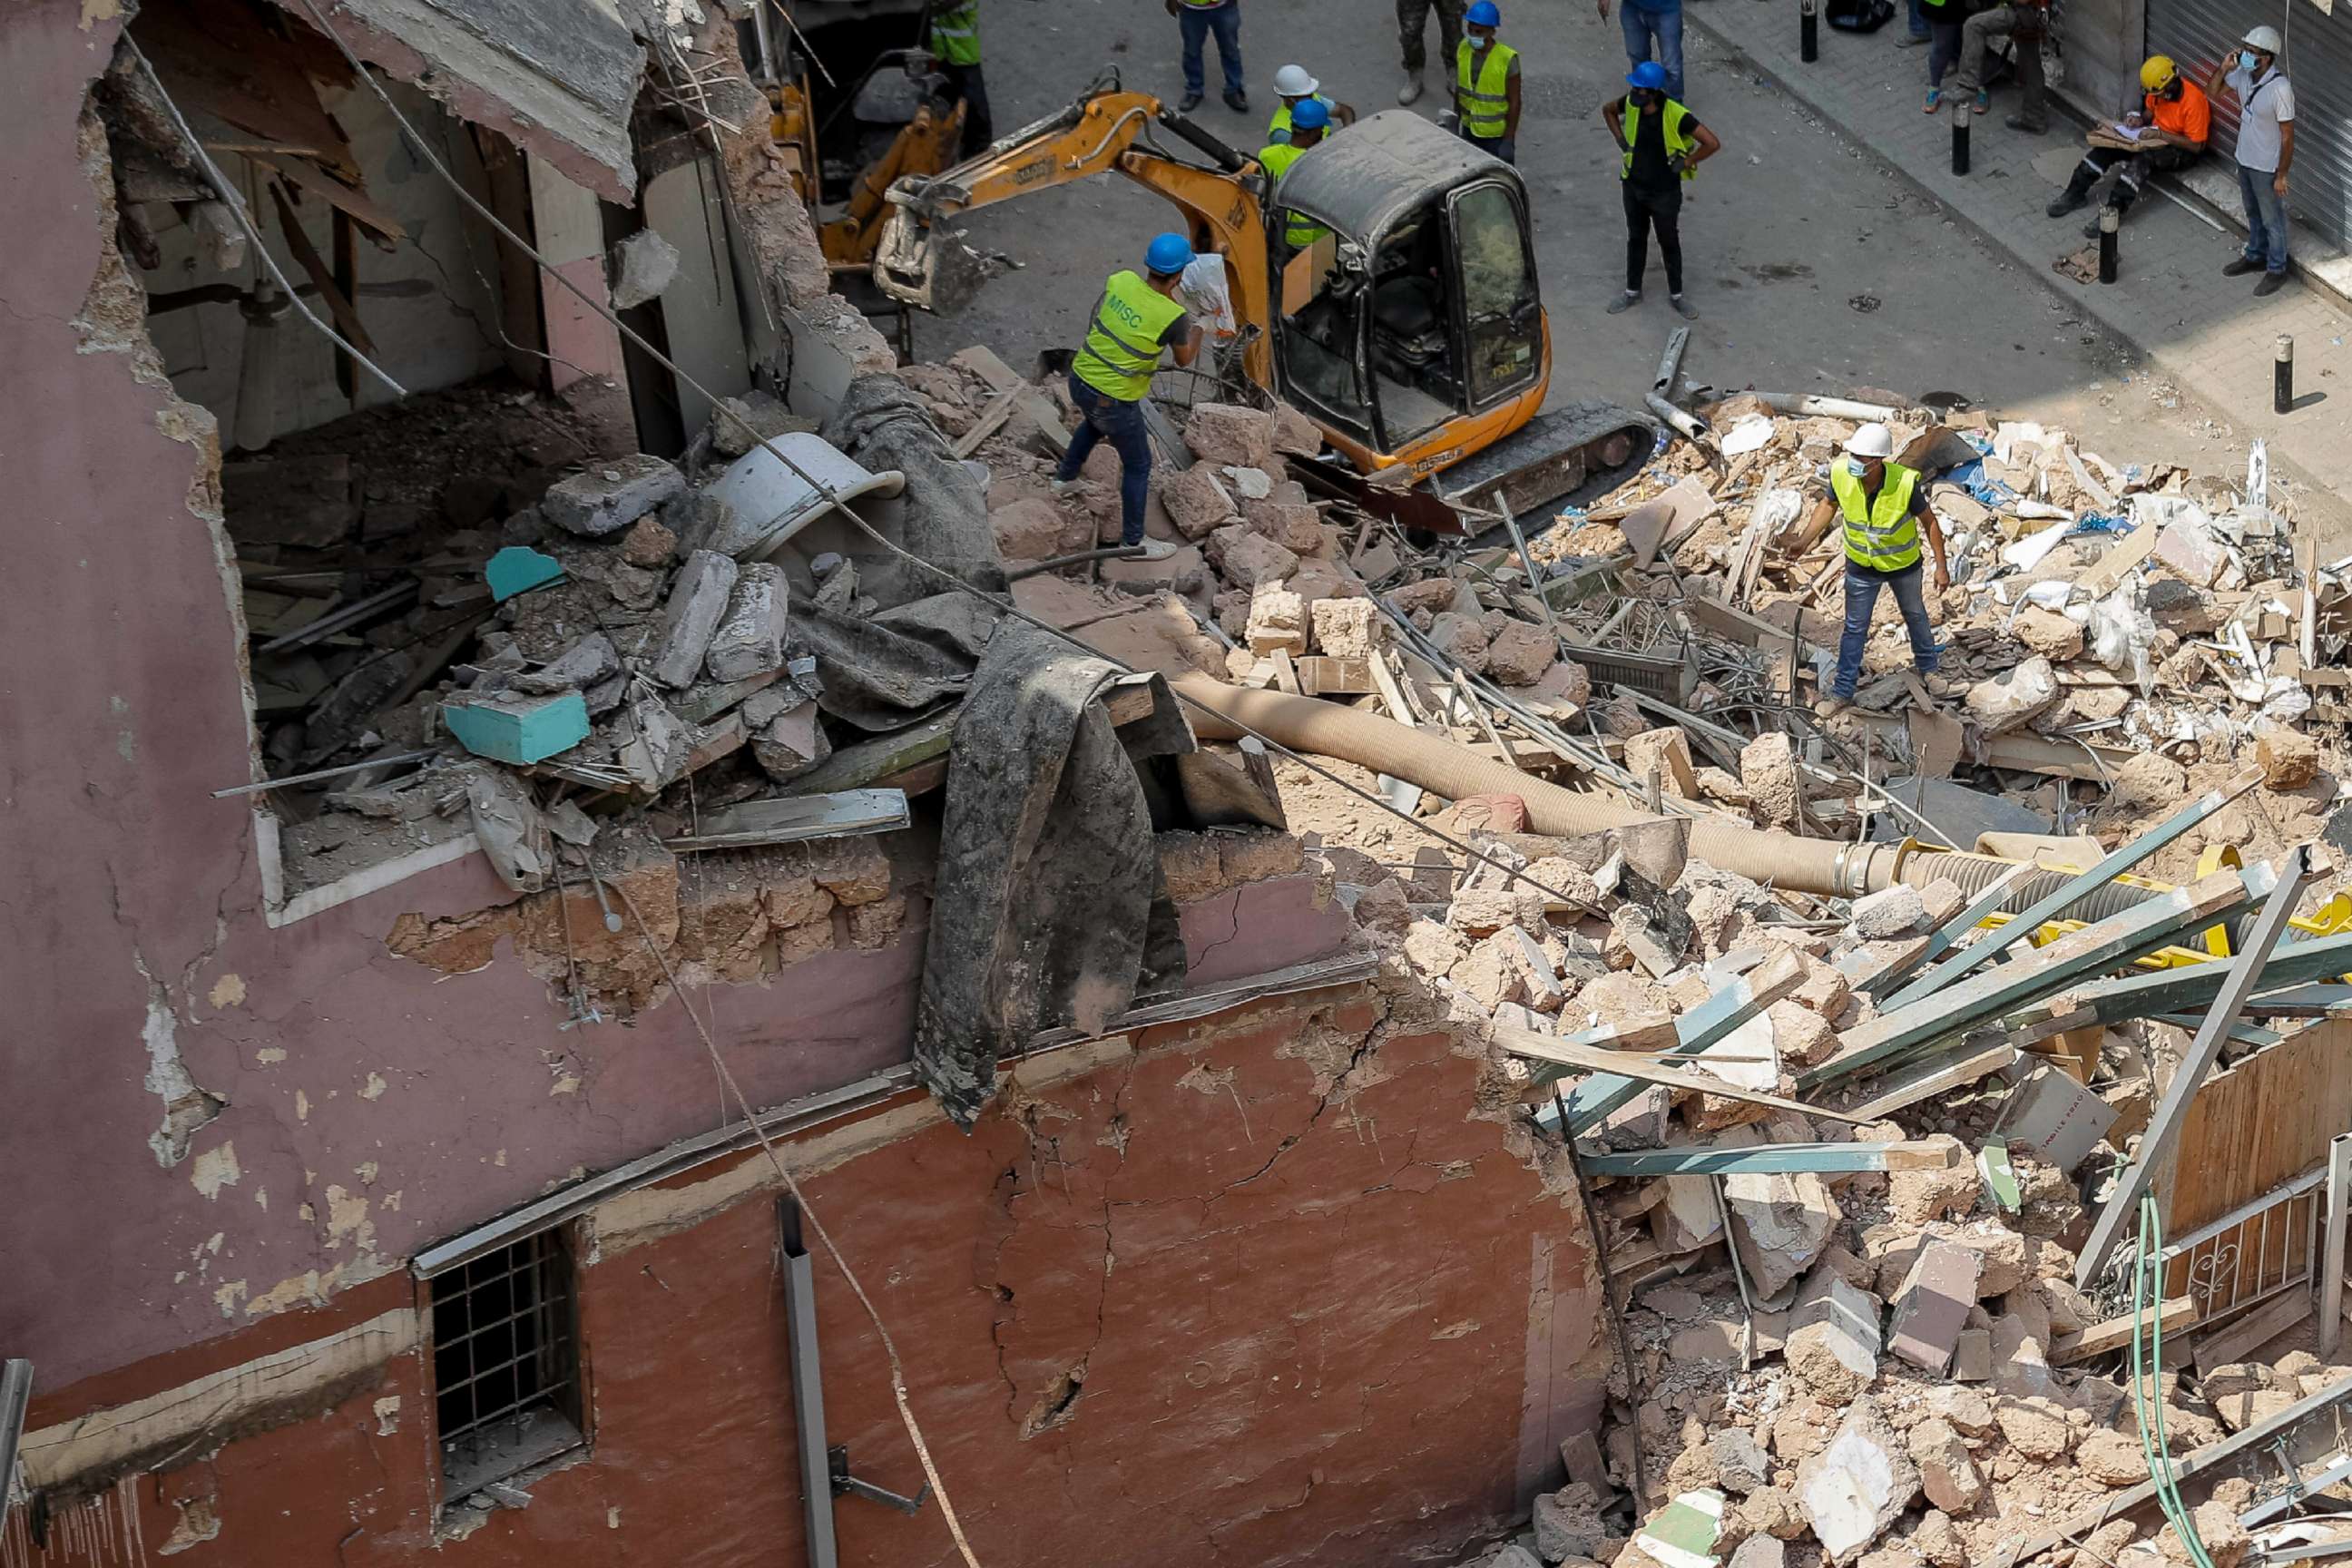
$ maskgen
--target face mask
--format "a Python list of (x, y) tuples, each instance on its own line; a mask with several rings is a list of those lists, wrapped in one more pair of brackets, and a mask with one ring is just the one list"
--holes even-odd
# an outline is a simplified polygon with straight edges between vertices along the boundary
[(2161, 97), (2167, 101), (2178, 101), (2181, 99), (2183, 90), (2181, 82), (2177, 79), (2163, 90)]
[(1866, 478), (1869, 470), (1869, 462), (1865, 459), (1856, 457), (1849, 456), (1844, 460), (1844, 467), (1849, 475), (1858, 479)]
[(2241, 68), (2251, 73), (2257, 68), (2257, 56), (2251, 52), (2242, 51), (2237, 58)]
[(1468, 36), (1466, 40), (1474, 50), (1483, 50), (1487, 45), (1490, 40), (1485, 36), (1473, 34)]

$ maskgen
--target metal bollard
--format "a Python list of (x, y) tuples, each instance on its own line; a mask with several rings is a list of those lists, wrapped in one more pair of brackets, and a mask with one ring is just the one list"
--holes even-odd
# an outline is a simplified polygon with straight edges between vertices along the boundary
[(2275, 341), (2273, 403), (2274, 414), (2284, 415), (2291, 411), (2294, 400), (2293, 385), (2294, 374), (2294, 342), (2291, 335), (2281, 334)]
[(1970, 169), (1969, 134), (1970, 125), (1970, 110), (1966, 100), (1958, 101), (1954, 115), (1951, 135), (1951, 170), (1955, 176), (1967, 176)]
[(2117, 251), (2121, 211), (2109, 205), (2102, 207), (2098, 219), (2098, 279), (2103, 284), (2112, 284), (2116, 280)]
[(1801, 58), (1803, 63), (1815, 63), (1819, 58), (1819, 0), (1801, 0)]

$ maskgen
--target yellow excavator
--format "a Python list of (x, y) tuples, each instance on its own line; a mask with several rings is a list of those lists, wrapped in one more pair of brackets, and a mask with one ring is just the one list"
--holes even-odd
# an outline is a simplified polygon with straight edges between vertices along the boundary
[[(1241, 377), (1314, 420), (1340, 460), (1297, 466), (1303, 479), (1414, 528), (1465, 532), (1459, 512), (1526, 514), (1651, 451), (1655, 427), (1649, 416), (1603, 403), (1576, 402), (1545, 411), (1554, 362), (1521, 180), (1514, 169), (1409, 111), (1379, 112), (1307, 149), (1276, 182), (1256, 163), (1150, 95), (1122, 90), (1110, 72), (1076, 102), (938, 175), (900, 177), (891, 187), (873, 276), (883, 293), (921, 308), (952, 314), (979, 286), (980, 262), (952, 227), (957, 216), (1099, 174), (1118, 174), (1160, 195), (1179, 209), (1195, 252), (1222, 256), (1238, 332)], [(1177, 156), (1159, 132), (1202, 155), (1206, 164)], [(1289, 244), (1292, 228), (1318, 237), (1301, 247)]]

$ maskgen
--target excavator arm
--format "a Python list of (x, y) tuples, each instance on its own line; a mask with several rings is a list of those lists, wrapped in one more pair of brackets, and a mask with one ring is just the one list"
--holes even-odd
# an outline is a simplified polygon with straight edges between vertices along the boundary
[[(952, 313), (969, 300), (982, 280), (979, 257), (964, 245), (951, 221), (960, 215), (1103, 174), (1119, 174), (1159, 194), (1179, 208), (1195, 251), (1223, 255), (1235, 315), (1249, 340), (1244, 369), (1258, 384), (1270, 385), (1271, 364), (1265, 339), (1271, 292), (1263, 205), (1265, 178), (1258, 164), (1148, 94), (1120, 90), (1113, 79), (1061, 111), (999, 142), (979, 156), (935, 175), (903, 177), (893, 184), (874, 274), (877, 286), (889, 296), (937, 312)], [(1178, 159), (1149, 139), (1154, 130), (1165, 131), (1207, 157), (1208, 167)], [(1145, 236), (1131, 247), (1139, 255)]]

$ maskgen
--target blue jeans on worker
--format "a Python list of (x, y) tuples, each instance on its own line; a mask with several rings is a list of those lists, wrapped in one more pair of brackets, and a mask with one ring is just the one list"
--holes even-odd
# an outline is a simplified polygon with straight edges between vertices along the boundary
[(1241, 94), (1244, 89), (1240, 44), (1240, 0), (1232, 0), (1210, 9), (1180, 2), (1179, 17), (1182, 47), (1182, 67), (1186, 93), (1192, 95), (1204, 95), (1204, 40), (1213, 33), (1216, 41), (1226, 94)]
[(1939, 652), (1924, 601), (1924, 560), (1895, 573), (1884, 573), (1846, 561), (1844, 581), (1845, 620), (1831, 696), (1850, 700), (1854, 693), (1874, 612), (1881, 587), (1892, 588), (1907, 627), (1915, 665), (1923, 675), (1937, 670)]
[(1114, 398), (1071, 374), (1067, 390), (1084, 419), (1070, 439), (1056, 476), (1063, 482), (1076, 479), (1087, 458), (1099, 441), (1108, 441), (1121, 463), (1122, 543), (1131, 546), (1143, 542), (1152, 457), (1145, 420), (1139, 403)]
[(1665, 96), (1678, 102), (1683, 100), (1685, 87), (1683, 56), (1684, 20), (1679, 2), (1659, 8), (1645, 7), (1630, 0), (1622, 0), (1620, 10), (1624, 46), (1630, 66), (1636, 66), (1654, 58), (1666, 73)]
[(1909, 36), (1916, 39), (1929, 39), (1931, 36), (1930, 25), (1923, 8), (1921, 0), (1908, 0), (1908, 10), (1907, 22)]
[(2245, 259), (2263, 262), (2268, 273), (2284, 275), (2287, 269), (2288, 228), (2284, 200), (2273, 192), (2274, 171), (2256, 171), (2241, 164), (2238, 168), (2239, 185), (2249, 230), (2243, 253)]

